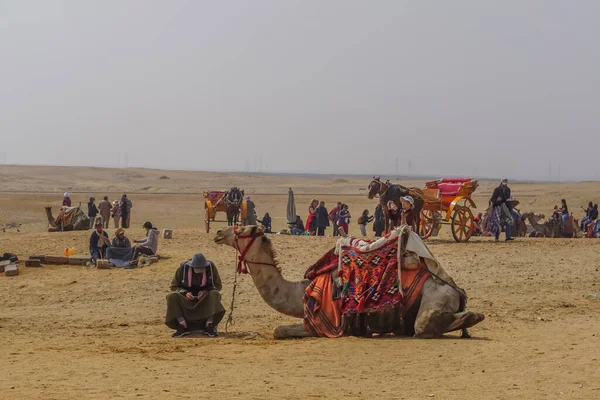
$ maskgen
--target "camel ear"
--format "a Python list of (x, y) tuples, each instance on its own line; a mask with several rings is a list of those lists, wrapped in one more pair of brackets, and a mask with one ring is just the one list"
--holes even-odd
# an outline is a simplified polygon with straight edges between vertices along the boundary
[(251, 235), (255, 235), (256, 234), (258, 230), (258, 226), (253, 226), (251, 230)]

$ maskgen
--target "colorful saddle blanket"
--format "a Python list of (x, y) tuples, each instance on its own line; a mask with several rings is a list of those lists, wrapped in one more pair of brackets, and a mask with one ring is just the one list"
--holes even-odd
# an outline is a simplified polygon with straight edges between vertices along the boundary
[(362, 251), (353, 246), (342, 246), (338, 274), (342, 300), (341, 309), (343, 314), (374, 312), (380, 311), (385, 308), (392, 307), (402, 301), (403, 297), (400, 282), (398, 256), (398, 235), (396, 237), (377, 249), (369, 251)]
[[(433, 257), (423, 252), (427, 248), (419, 249), (417, 244), (409, 240), (408, 247), (421, 257), (415, 268), (399, 270), (399, 259), (402, 266), (406, 262), (399, 257), (398, 243), (401, 238), (396, 230), (389, 235), (374, 242), (350, 238), (341, 239), (335, 248), (329, 251), (307, 270), (305, 278), (311, 280), (304, 296), (304, 324), (307, 330), (316, 336), (327, 337), (340, 337), (343, 333), (343, 314), (377, 312), (399, 305), (406, 311), (419, 299), (424, 284), (431, 274), (423, 256)], [(445, 277), (445, 272), (439, 268), (439, 273)]]

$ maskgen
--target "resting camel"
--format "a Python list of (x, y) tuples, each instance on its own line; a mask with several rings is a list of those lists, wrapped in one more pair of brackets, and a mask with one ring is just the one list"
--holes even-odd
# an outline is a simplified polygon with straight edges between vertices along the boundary
[[(275, 310), (283, 314), (298, 318), (304, 318), (303, 294), (310, 283), (309, 279), (291, 283), (283, 277), (274, 255), (271, 241), (263, 233), (262, 228), (255, 226), (244, 226), (234, 230), (233, 226), (218, 231), (214, 239), (215, 243), (229, 245), (242, 253), (241, 258), (246, 262), (253, 281), (264, 301)], [(415, 322), (410, 326), (405, 326), (405, 332), (417, 338), (437, 338), (448, 332), (462, 330), (462, 337), (470, 337), (467, 328), (471, 327), (485, 319), (483, 314), (468, 311), (464, 311), (466, 296), (447, 284), (438, 283), (431, 278), (425, 282), (419, 307), (415, 315), (402, 315), (404, 323)], [(311, 337), (311, 333), (306, 330), (304, 324), (278, 326), (274, 332), (275, 339)], [(377, 316), (380, 324), (397, 325), (398, 318), (391, 309), (390, 312), (382, 312)], [(385, 332), (393, 332), (391, 328)]]
[(45, 212), (49, 223), (51, 227), (48, 231), (52, 232), (61, 231), (84, 230), (89, 229), (90, 223), (89, 217), (78, 207), (65, 208), (66, 212), (61, 209), (59, 216), (55, 219), (52, 215), (52, 207), (45, 207)]
[(540, 223), (536, 217), (534, 213), (523, 213), (522, 217), (526, 218), (532, 227), (535, 231), (541, 233), (545, 237), (553, 238), (572, 237), (580, 238), (584, 236), (580, 229), (577, 222), (572, 218), (567, 219), (567, 222), (572, 224), (571, 228), (572, 234), (566, 236), (561, 233), (561, 220), (550, 220), (544, 223)]

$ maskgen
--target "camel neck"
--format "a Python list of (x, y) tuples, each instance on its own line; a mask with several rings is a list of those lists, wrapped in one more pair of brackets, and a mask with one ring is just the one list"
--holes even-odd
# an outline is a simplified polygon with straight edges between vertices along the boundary
[[(255, 285), (264, 301), (270, 306), (277, 311), (284, 314), (295, 317), (300, 318), (304, 317), (304, 311), (302, 299), (305, 290), (308, 285), (308, 281), (291, 282), (285, 279), (277, 268), (273, 266), (260, 265), (249, 262), (248, 267)], [(273, 261), (262, 260), (259, 262), (271, 262)]]

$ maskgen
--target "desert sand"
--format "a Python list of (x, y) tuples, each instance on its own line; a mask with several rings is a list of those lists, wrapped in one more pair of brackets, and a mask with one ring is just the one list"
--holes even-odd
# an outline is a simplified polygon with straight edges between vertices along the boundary
[[(589, 239), (541, 239), (521, 238), (512, 243), (495, 243), (489, 238), (474, 238), (466, 245), (453, 242), (448, 226), (442, 227), (441, 235), (426, 242), (443, 266), (469, 294), (468, 308), (486, 314), (486, 320), (470, 330), (474, 339), (459, 339), (456, 332), (436, 341), (391, 337), (366, 339), (352, 338), (273, 341), (272, 332), (277, 325), (299, 321), (276, 313), (262, 301), (248, 276), (239, 276), (233, 327), (214, 340), (199, 335), (175, 340), (164, 323), (165, 299), (172, 276), (179, 263), (200, 251), (216, 263), (223, 279), (222, 302), (229, 310), (235, 270), (235, 250), (213, 244), (213, 233), (225, 223), (215, 223), (211, 235), (204, 232), (202, 191), (239, 185), (252, 195), (260, 215), (268, 211), (274, 218), (274, 229), (284, 229), (288, 186), (295, 190), (298, 212), (304, 220), (310, 199), (347, 202), (354, 216), (350, 233), (359, 233), (356, 218), (363, 208), (373, 209), (376, 203), (365, 196), (369, 179), (271, 176), (130, 169), (23, 167), (1, 166), (0, 171), (0, 226), (13, 222), (22, 224), (18, 233), (14, 228), (0, 233), (0, 252), (15, 252), (22, 260), (33, 254), (61, 254), (65, 247), (74, 247), (78, 253), (87, 253), (89, 232), (48, 233), (43, 207), (52, 204), (57, 211), (64, 191), (71, 191), (74, 204), (107, 194), (111, 201), (127, 191), (134, 204), (129, 238), (143, 237), (142, 223), (148, 219), (160, 228), (173, 228), (174, 239), (159, 241), (161, 261), (146, 268), (129, 270), (98, 270), (80, 266), (46, 266), (42, 268), (21, 268), (19, 277), (0, 277), (0, 399), (218, 398), (231, 399), (381, 398), (386, 399), (586, 399), (600, 399), (600, 297), (585, 297), (586, 293), (600, 293), (600, 241)], [(547, 213), (564, 196), (575, 213), (590, 200), (598, 202), (597, 183), (515, 183), (510, 186), (521, 203), (520, 210)], [(336, 243), (334, 238), (271, 236), (285, 277), (292, 280), (301, 278), (306, 268)], [(482, 182), (474, 198), (481, 212), (496, 182)], [(423, 181), (402, 183), (422, 187)]]

